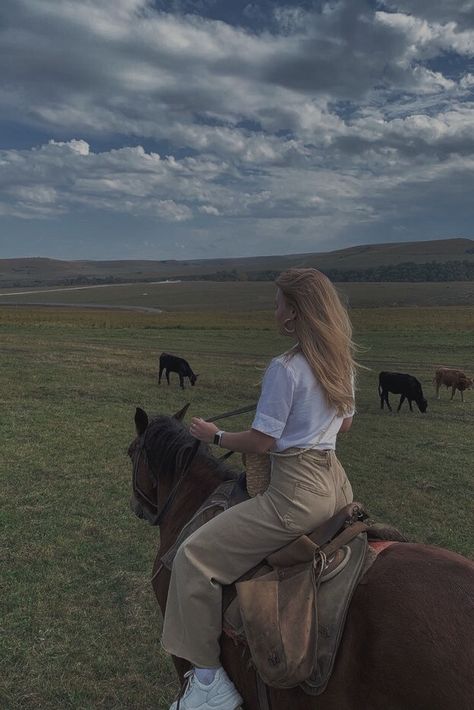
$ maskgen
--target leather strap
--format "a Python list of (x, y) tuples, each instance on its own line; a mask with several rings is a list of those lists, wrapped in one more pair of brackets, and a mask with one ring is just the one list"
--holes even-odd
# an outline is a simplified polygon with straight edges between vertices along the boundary
[(268, 698), (267, 687), (260, 676), (257, 670), (255, 670), (256, 682), (258, 702), (260, 710), (271, 710), (270, 704)]
[(232, 411), (216, 415), (212, 417), (205, 419), (205, 421), (211, 423), (221, 419), (230, 417), (236, 415), (245, 413), (256, 410), (257, 403), (253, 403), (255, 404), (248, 405)]
[(346, 528), (329, 543), (319, 548), (318, 552), (321, 551), (328, 558), (332, 556), (338, 549), (349, 542), (362, 532), (366, 532), (369, 528), (369, 526), (363, 522), (356, 522)]

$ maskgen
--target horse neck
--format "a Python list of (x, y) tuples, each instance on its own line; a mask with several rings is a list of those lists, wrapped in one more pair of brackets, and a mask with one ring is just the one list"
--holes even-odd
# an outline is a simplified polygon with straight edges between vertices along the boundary
[[(184, 526), (209, 496), (223, 480), (219, 474), (216, 465), (206, 457), (198, 454), (189, 469), (177, 492), (176, 497), (166, 514), (160, 526), (160, 548), (159, 552), (161, 556), (174, 544), (180, 532)], [(168, 497), (177, 481), (179, 473), (170, 480), (160, 483), (158, 494), (162, 506)], [(233, 477), (229, 471), (229, 479)]]

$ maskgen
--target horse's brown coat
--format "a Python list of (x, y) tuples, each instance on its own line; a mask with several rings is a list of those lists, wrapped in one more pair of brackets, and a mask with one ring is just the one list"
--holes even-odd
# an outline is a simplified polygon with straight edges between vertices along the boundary
[[(354, 594), (333, 674), (326, 691), (320, 697), (312, 698), (298, 688), (291, 690), (269, 689), (272, 710), (470, 710), (472, 706), (474, 655), (471, 632), (474, 625), (474, 566), (469, 560), (444, 549), (417, 544), (393, 545), (380, 553)], [(154, 573), (158, 567), (160, 557), (173, 542), (182, 526), (222, 479), (232, 476), (232, 472), (219, 465), (204, 452), (199, 452), (160, 529), (160, 547), (155, 562)], [(222, 662), (244, 698), (246, 710), (259, 710), (255, 676), (248, 666), (248, 652), (224, 636), (222, 642)], [(148, 487), (162, 506), (172, 488), (176, 476), (160, 475), (160, 451), (147, 451), (149, 460), (158, 480), (157, 488)], [(164, 568), (154, 579), (153, 588), (162, 611), (165, 612), (170, 573)], [(180, 677), (189, 668), (186, 661), (173, 658)], [(139, 472), (145, 487), (148, 473), (144, 464)]]

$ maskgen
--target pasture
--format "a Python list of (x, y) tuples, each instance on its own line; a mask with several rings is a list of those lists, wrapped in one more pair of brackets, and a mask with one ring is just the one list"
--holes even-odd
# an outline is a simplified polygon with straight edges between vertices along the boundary
[[(140, 309), (155, 312), (163, 310), (167, 312), (192, 312), (215, 311), (218, 303), (218, 310), (227, 312), (265, 310), (273, 308), (275, 288), (273, 282), (228, 282), (184, 281), (165, 283), (135, 283), (72, 287), (59, 287), (27, 289), (0, 289), (0, 305), (30, 305), (39, 304), (53, 307), (68, 306), (80, 307), (85, 306), (96, 308), (100, 304), (103, 308), (124, 309)], [(393, 307), (467, 306), (474, 304), (474, 282), (460, 282), (398, 283), (342, 283), (337, 286), (343, 298), (352, 308)]]
[[(158, 531), (133, 517), (128, 508), (131, 470), (125, 451), (133, 435), (133, 415), (137, 404), (150, 412), (172, 413), (191, 400), (189, 415), (211, 416), (255, 401), (267, 361), (289, 344), (275, 333), (267, 295), (239, 312), (237, 305), (214, 312), (219, 301), (214, 292), (214, 308), (191, 308), (184, 296), (177, 312), (145, 313), (118, 310), (17, 307), (0, 306), (0, 387), (3, 415), (0, 421), (2, 488), (2, 565), (5, 570), (1, 600), (3, 623), (0, 707), (10, 710), (105, 709), (167, 709), (177, 686), (170, 662), (159, 646), (160, 617), (148, 581), (158, 541)], [(474, 391), (465, 392), (465, 404), (443, 389), (440, 402), (434, 399), (433, 373), (435, 365), (452, 365), (474, 373), (473, 341), (474, 313), (470, 306), (354, 309), (351, 314), (363, 364), (358, 383), (357, 416), (351, 431), (340, 437), (338, 453), (352, 482), (356, 499), (363, 501), (374, 518), (395, 524), (411, 539), (440, 545), (473, 557), (473, 455)], [(429, 403), (427, 414), (410, 413), (406, 402), (399, 415), (380, 411), (377, 389), (378, 371), (384, 369), (411, 373), (420, 380)], [(184, 356), (200, 376), (197, 385), (182, 392), (175, 375), (170, 386), (157, 384), (158, 355), (164, 350)], [(229, 429), (249, 426), (250, 415), (222, 422)]]

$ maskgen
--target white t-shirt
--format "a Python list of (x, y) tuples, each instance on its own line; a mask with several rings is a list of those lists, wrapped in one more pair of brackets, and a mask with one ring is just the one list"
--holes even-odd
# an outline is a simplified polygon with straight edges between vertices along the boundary
[[(328, 405), (324, 392), (315, 377), (305, 357), (300, 351), (290, 357), (281, 355), (272, 360), (264, 375), (261, 393), (252, 428), (277, 439), (273, 451), (281, 451), (292, 447), (321, 449), (335, 449), (337, 435), (344, 417), (338, 416), (334, 407)], [(353, 411), (344, 416), (352, 417)]]

